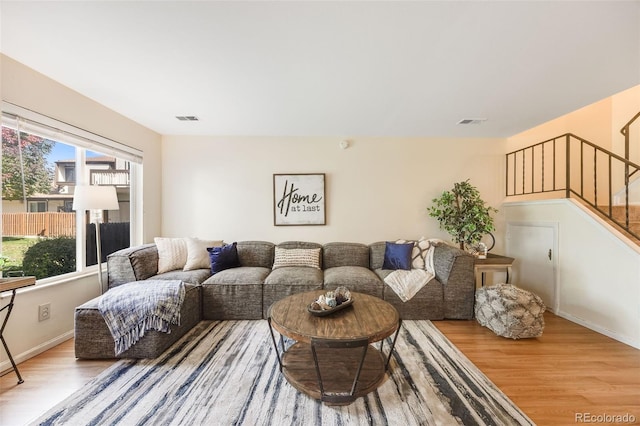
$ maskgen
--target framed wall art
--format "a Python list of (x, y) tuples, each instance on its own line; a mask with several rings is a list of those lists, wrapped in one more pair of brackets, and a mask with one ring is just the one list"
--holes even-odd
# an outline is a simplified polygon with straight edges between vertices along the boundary
[(273, 174), (274, 215), (274, 225), (278, 226), (289, 225), (325, 225), (325, 174), (320, 173), (316, 174)]

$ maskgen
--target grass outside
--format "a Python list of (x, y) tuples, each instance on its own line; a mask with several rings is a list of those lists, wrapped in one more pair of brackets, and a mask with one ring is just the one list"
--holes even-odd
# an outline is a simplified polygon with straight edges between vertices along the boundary
[(27, 249), (32, 245), (38, 242), (39, 238), (15, 237), (2, 237), (2, 255), (8, 259), (4, 267), (7, 268), (16, 268), (20, 269), (22, 266), (24, 255)]

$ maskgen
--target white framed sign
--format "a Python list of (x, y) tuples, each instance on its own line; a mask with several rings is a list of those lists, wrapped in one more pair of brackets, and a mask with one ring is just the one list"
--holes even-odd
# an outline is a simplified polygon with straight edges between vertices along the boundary
[(274, 210), (274, 226), (291, 225), (325, 225), (325, 173), (317, 174), (273, 174)]

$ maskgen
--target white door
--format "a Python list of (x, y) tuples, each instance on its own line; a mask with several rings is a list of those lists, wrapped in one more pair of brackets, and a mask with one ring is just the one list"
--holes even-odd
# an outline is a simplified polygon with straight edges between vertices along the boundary
[(557, 223), (537, 223), (507, 222), (506, 251), (508, 256), (515, 258), (513, 266), (513, 278), (510, 282), (517, 286), (540, 296), (549, 310), (557, 313), (556, 277)]

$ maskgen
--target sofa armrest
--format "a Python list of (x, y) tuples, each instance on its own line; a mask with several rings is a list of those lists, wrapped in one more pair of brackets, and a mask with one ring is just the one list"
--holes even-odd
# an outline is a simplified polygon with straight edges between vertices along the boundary
[(108, 287), (112, 288), (125, 283), (147, 279), (157, 274), (158, 270), (158, 251), (155, 244), (144, 245), (123, 249), (110, 254), (107, 258)]
[(445, 243), (438, 243), (434, 250), (433, 258), (435, 274), (438, 281), (445, 285), (447, 284), (451, 276), (457, 274), (457, 268), (454, 268), (457, 258), (461, 256), (467, 256), (473, 259), (471, 255), (456, 247)]
[(473, 316), (473, 308), (475, 293), (474, 257), (456, 247), (446, 244), (441, 243), (435, 247), (434, 256), (434, 267), (437, 280), (443, 284), (444, 296), (444, 317), (451, 319), (471, 319)]

